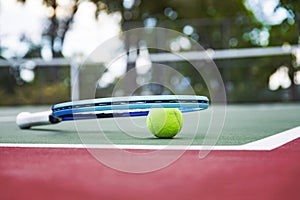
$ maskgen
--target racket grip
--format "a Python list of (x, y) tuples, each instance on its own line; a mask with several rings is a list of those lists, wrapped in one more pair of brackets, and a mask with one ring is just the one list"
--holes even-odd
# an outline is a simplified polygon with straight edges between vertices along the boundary
[(46, 125), (52, 124), (50, 117), (52, 113), (52, 111), (45, 111), (43, 112), (32, 113), (26, 112), (22, 112), (17, 115), (16, 120), (16, 124), (22, 129), (28, 129), (33, 126)]

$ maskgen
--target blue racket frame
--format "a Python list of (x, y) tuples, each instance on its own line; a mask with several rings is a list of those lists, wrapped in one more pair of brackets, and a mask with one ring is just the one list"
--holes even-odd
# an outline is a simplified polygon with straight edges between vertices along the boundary
[(120, 97), (104, 98), (88, 100), (83, 100), (63, 103), (57, 104), (52, 107), (52, 116), (59, 119), (63, 121), (70, 120), (98, 118), (123, 117), (138, 116), (146, 116), (151, 108), (178, 108), (182, 113), (188, 112), (192, 112), (207, 109), (209, 105), (209, 101), (207, 97), (203, 96), (179, 95), (154, 95), (152, 96), (142, 96)]

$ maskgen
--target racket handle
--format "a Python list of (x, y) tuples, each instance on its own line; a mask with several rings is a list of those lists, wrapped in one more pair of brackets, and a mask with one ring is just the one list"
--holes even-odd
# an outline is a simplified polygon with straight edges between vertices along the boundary
[(33, 126), (46, 125), (52, 124), (54, 122), (51, 122), (50, 117), (52, 113), (52, 111), (45, 111), (43, 112), (32, 113), (26, 112), (22, 112), (17, 115), (16, 120), (16, 124), (22, 129), (28, 129)]

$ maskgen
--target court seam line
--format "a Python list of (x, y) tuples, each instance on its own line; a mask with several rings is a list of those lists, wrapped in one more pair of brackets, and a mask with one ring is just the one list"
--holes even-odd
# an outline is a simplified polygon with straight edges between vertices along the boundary
[(74, 148), (78, 149), (85, 148), (111, 149), (118, 149), (123, 150), (121, 149), (136, 150), (242, 150), (249, 151), (247, 150), (260, 151), (269, 151), (275, 149), (296, 139), (300, 137), (300, 126), (293, 128), (271, 136), (252, 142), (246, 144), (240, 145), (219, 145), (213, 146), (193, 145), (189, 146), (185, 145), (171, 145), (173, 146), (167, 145), (125, 145), (105, 144), (101, 145), (95, 144), (90, 144), (86, 145), (82, 144), (43, 144), (39, 143), (35, 144), (29, 143), (0, 143), (0, 147), (38, 148)]

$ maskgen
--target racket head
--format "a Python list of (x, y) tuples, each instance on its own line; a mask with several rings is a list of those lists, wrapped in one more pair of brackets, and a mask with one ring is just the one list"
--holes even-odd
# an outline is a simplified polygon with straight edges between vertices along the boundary
[(59, 118), (63, 121), (69, 120), (84, 119), (102, 118), (121, 117), (144, 116), (148, 115), (149, 110), (153, 108), (177, 108), (184, 113), (189, 112), (193, 112), (202, 110), (207, 109), (209, 105), (209, 101), (207, 97), (203, 96), (181, 95), (154, 95), (150, 96), (140, 96), (118, 97), (103, 98), (84, 100), (63, 103), (57, 104), (52, 107), (53, 116)]

